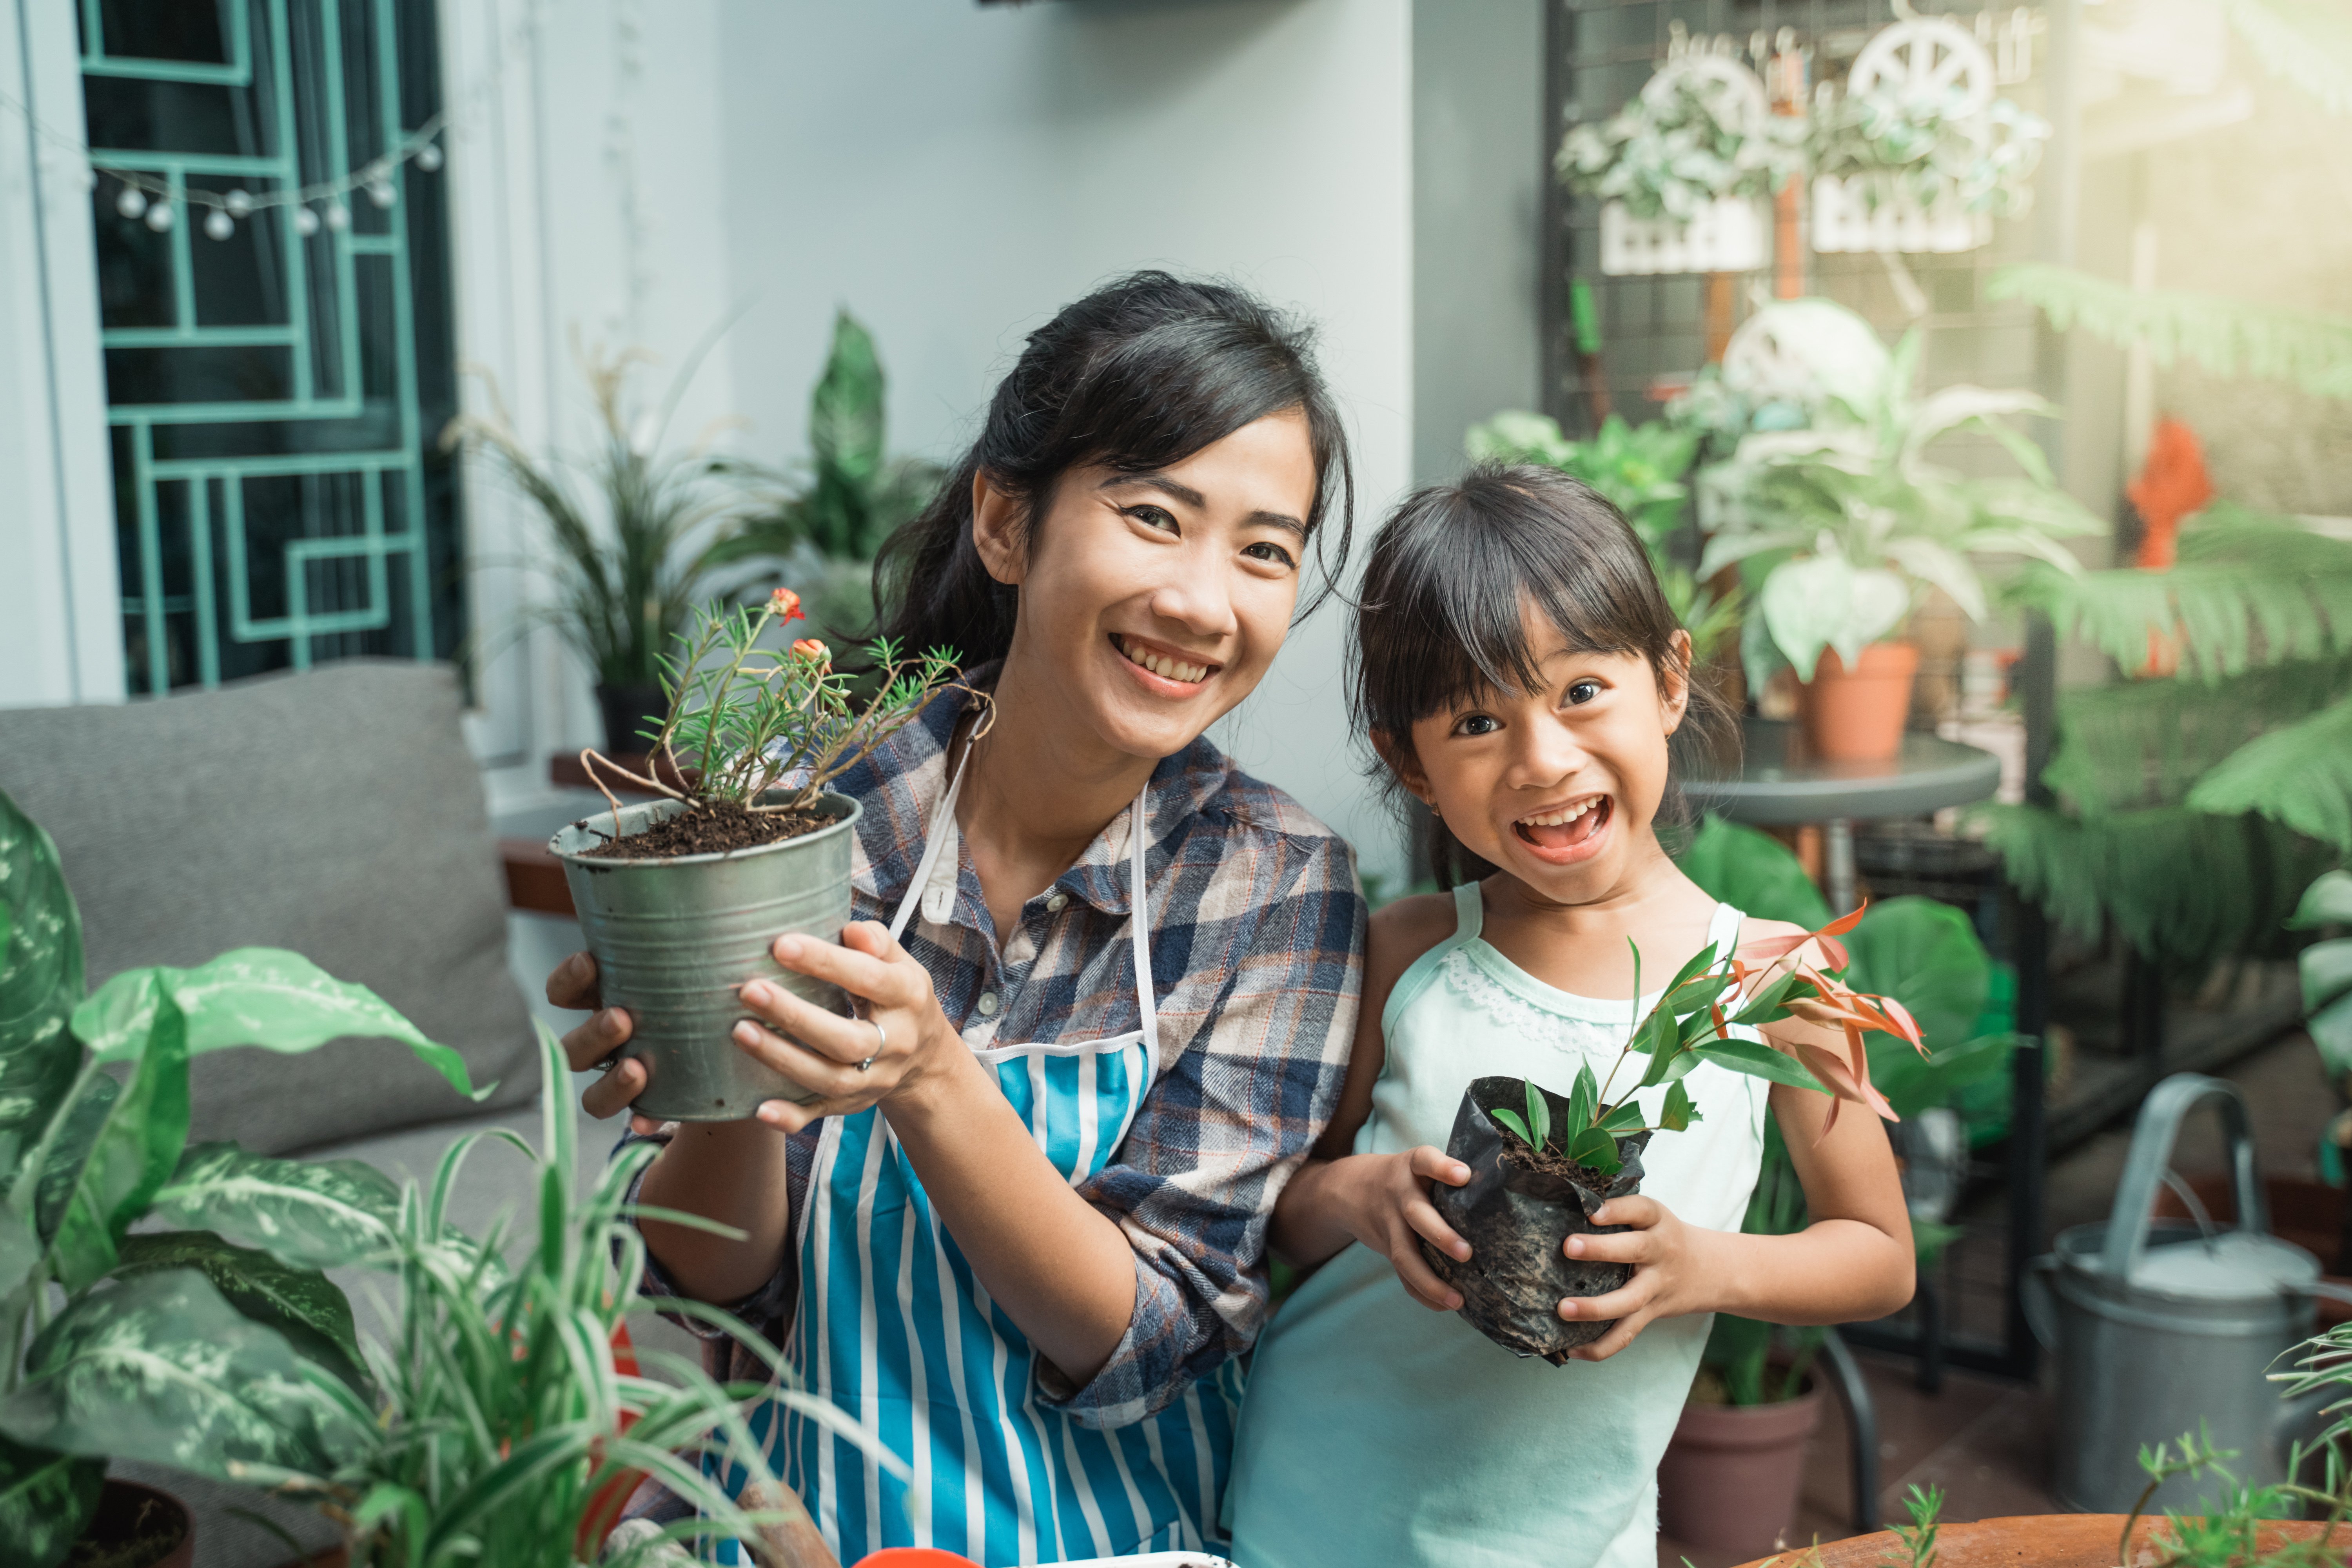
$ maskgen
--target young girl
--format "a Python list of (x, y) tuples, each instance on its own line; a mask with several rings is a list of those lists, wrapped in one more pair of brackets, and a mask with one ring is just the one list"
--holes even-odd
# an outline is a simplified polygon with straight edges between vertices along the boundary
[[(1690, 679), (1690, 641), (1668, 610), (1639, 541), (1614, 509), (1581, 483), (1548, 469), (1490, 467), (1410, 499), (1381, 531), (1367, 572), (1354, 647), (1357, 710), (1392, 780), (1435, 816), (1441, 877), (1473, 876), (1449, 893), (1405, 898), (1372, 916), (1362, 1008), (1337, 1119), (1277, 1202), (1270, 1238), (1276, 1254), (1316, 1271), (1268, 1326), (1250, 1375), (1229, 1502), (1235, 1560), (1255, 1568), (1318, 1568), (1337, 1563), (1648, 1568), (1654, 1562), (1655, 1478), (1717, 1310), (1792, 1325), (1877, 1318), (1907, 1301), (1915, 1275), (1907, 1217), (1886, 1136), (1868, 1114), (1831, 1118), (1832, 1100), (1702, 1064), (1684, 1082), (1704, 1119), (1649, 1143), (1641, 1194), (1613, 1200), (1593, 1217), (1624, 1232), (1569, 1238), (1569, 1256), (1633, 1264), (1631, 1282), (1611, 1295), (1559, 1302), (1560, 1317), (1617, 1322), (1565, 1367), (1516, 1357), (1452, 1313), (1462, 1301), (1421, 1256), (1422, 1241), (1462, 1260), (1471, 1249), (1432, 1206), (1429, 1183), (1465, 1184), (1470, 1171), (1443, 1152), (1465, 1088), (1480, 1075), (1520, 1075), (1564, 1093), (1585, 1061), (1605, 1079), (1635, 1017), (1633, 942), (1646, 976), (1669, 977), (1699, 951), (1800, 932), (1716, 903), (1676, 869), (1653, 831), (1668, 784), (1670, 735), (1712, 715)], [(1802, 1182), (1813, 1223), (1793, 1237), (1737, 1234), (1759, 1167), (1768, 1099)], [(1771, 1043), (1845, 1047), (1831, 1030), (1793, 1021), (1767, 1026)]]

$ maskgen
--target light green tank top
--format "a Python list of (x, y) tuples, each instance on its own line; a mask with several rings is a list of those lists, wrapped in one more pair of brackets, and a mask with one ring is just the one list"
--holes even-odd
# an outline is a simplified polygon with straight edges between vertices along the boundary
[[(1255, 1354), (1238, 1433), (1227, 1506), (1234, 1561), (1247, 1568), (1317, 1568), (1359, 1563), (1391, 1568), (1654, 1568), (1656, 1525), (1655, 1472), (1695, 1374), (1712, 1318), (1660, 1319), (1610, 1361), (1557, 1365), (1512, 1354), (1453, 1314), (1433, 1312), (1408, 1297), (1385, 1257), (1353, 1244), (1321, 1267), (1275, 1315)], [(1406, 970), (1383, 1009), (1386, 1060), (1354, 1152), (1389, 1153), (1447, 1142), (1462, 1095), (1476, 1076), (1523, 1076), (1565, 1093), (1583, 1060), (1604, 1079), (1635, 1019), (1633, 1003), (1578, 997), (1533, 978), (1481, 939), (1482, 890), (1473, 883), (1455, 889), (1457, 931)], [(1644, 1192), (1695, 1226), (1737, 1230), (1759, 1172), (1768, 1090), (1761, 1081), (1706, 1063), (1685, 1080), (1704, 1119), (1682, 1133), (1656, 1133), (1644, 1154)], [(1739, 911), (1719, 905), (1707, 939), (1726, 954), (1738, 942)], [(1654, 1121), (1663, 1088), (1642, 1094)]]

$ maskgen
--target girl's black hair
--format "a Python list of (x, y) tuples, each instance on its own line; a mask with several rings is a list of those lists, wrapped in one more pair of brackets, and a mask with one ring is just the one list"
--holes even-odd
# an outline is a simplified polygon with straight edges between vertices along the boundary
[[(1486, 690), (1529, 690), (1539, 684), (1543, 648), (1529, 644), (1522, 609), (1528, 603), (1577, 650), (1641, 656), (1663, 679), (1670, 672), (1687, 679), (1690, 700), (1673, 748), (1678, 757), (1721, 744), (1733, 732), (1728, 705), (1686, 665), (1673, 639), (1679, 627), (1640, 539), (1613, 505), (1581, 481), (1550, 468), (1478, 464), (1455, 483), (1423, 489), (1404, 500), (1376, 536), (1363, 582), (1349, 654), (1351, 701), (1356, 725), (1393, 748), (1410, 748), (1412, 723)], [(1444, 888), (1489, 874), (1495, 869), (1433, 819), (1427, 841), (1427, 868)], [(1670, 826), (1685, 819), (1688, 810), (1670, 783), (1658, 819)], [(1402, 795), (1401, 782), (1383, 765), (1391, 791)]]
[[(1345, 561), (1352, 529), (1352, 475), (1342, 422), (1311, 355), (1312, 331), (1238, 288), (1146, 270), (1118, 279), (1068, 306), (1035, 332), (992, 399), (980, 437), (923, 512), (894, 532), (877, 555), (873, 581), (882, 632), (912, 649), (954, 647), (966, 668), (1003, 657), (1010, 647), (1017, 611), (1017, 592), (990, 576), (972, 539), (972, 481), (980, 471), (1024, 501), (1023, 529), (1029, 543), (1061, 478), (1076, 466), (1099, 464), (1125, 472), (1149, 472), (1177, 464), (1258, 418), (1297, 408), (1305, 414), (1318, 480), (1307, 528), (1318, 566), (1325, 562), (1326, 514), (1338, 514), (1337, 561)], [(1299, 605), (1302, 617), (1330, 590), (1328, 568), (1321, 585)]]

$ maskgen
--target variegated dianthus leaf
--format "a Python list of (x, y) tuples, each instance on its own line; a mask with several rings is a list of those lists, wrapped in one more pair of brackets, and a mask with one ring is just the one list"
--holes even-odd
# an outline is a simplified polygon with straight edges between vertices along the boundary
[(135, 1057), (142, 1047), (161, 994), (168, 994), (186, 1016), (190, 1055), (238, 1046), (253, 1046), (288, 1054), (305, 1052), (333, 1039), (349, 1037), (388, 1038), (401, 1042), (463, 1094), (478, 1100), (495, 1085), (477, 1090), (457, 1051), (429, 1039), (403, 1016), (364, 986), (338, 981), (298, 953), (274, 949), (236, 949), (193, 969), (155, 966), (118, 973), (72, 1011), (72, 1031), (104, 1061)]
[(104, 1460), (25, 1447), (0, 1437), (0, 1540), (9, 1550), (6, 1561), (16, 1568), (51, 1568), (63, 1562), (94, 1511), (103, 1481)]
[[(6, 905), (5, 935), (0, 939), (0, 1142), (21, 1152), (31, 1147), (66, 1094), (80, 1061), (80, 1050), (66, 1026), (84, 990), (82, 940), (78, 911), (59, 869), (54, 844), (4, 793), (0, 793), (0, 904)], [(0, 1166), (0, 1178), (11, 1174), (14, 1158)]]
[(119, 1280), (174, 1268), (194, 1268), (203, 1273), (234, 1308), (248, 1319), (278, 1331), (299, 1353), (363, 1394), (369, 1385), (350, 1302), (342, 1291), (319, 1270), (290, 1266), (266, 1252), (236, 1247), (207, 1231), (176, 1231), (131, 1235), (121, 1245), (121, 1260), (110, 1278)]
[(263, 1248), (290, 1264), (317, 1268), (340, 1266), (391, 1244), (400, 1205), (400, 1191), (389, 1176), (361, 1161), (304, 1162), (250, 1155), (230, 1142), (199, 1144), (186, 1152), (176, 1173), (154, 1197), (150, 1213), (178, 1226), (213, 1231), (240, 1245)]
[(321, 1476), (334, 1465), (326, 1433), (343, 1422), (328, 1398), (304, 1376), (302, 1362), (282, 1336), (240, 1314), (200, 1272), (177, 1268), (124, 1279), (80, 1296), (37, 1339), (26, 1359), (30, 1379), (0, 1404), (0, 1435), (32, 1447), (165, 1466), (222, 1479), (236, 1479), (236, 1466), (250, 1463)]

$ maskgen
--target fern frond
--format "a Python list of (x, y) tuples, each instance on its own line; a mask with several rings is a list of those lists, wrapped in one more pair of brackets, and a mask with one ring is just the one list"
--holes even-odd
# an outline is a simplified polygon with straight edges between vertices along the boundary
[(2267, 68), (2313, 96), (2332, 114), (2352, 113), (2352, 16), (2337, 0), (2225, 0), (2224, 8), (2231, 22)]
[(2159, 366), (2185, 358), (2216, 374), (2287, 381), (2318, 395), (2352, 399), (2352, 318), (2185, 291), (2141, 290), (2081, 271), (2044, 263), (2021, 263), (2000, 270), (1987, 284), (1988, 299), (2019, 299), (2041, 310), (2060, 331), (2078, 326), (2094, 337), (2118, 347), (2143, 347)]
[[(2074, 809), (2084, 816), (2183, 804), (2208, 773), (2225, 763), (2240, 748), (2305, 718), (2352, 691), (2352, 656), (2333, 660), (2287, 664), (2252, 671), (2210, 685), (2190, 681), (2137, 679), (2062, 692), (2057, 701), (2057, 750), (2042, 778)], [(2261, 808), (2242, 804), (2225, 808), (2231, 814)]]
[(2309, 718), (2270, 733), (2240, 750), (2197, 784), (2187, 803), (2195, 810), (2227, 815), (2254, 812), (2352, 856), (2352, 696), (2346, 696)]
[(2158, 647), (2169, 647), (2186, 670), (2210, 682), (2258, 668), (2352, 653), (2352, 545), (2295, 523), (2224, 505), (2213, 508), (2180, 534), (2179, 564), (2165, 573), (2124, 569), (2070, 574), (2036, 565), (2020, 574), (2014, 597), (2049, 615), (2062, 636), (2080, 636), (2128, 669), (2139, 669)]
[(2302, 889), (2336, 861), (2333, 851), (2259, 816), (2221, 816), (2178, 805), (2082, 819), (2035, 806), (1986, 805), (1971, 813), (2019, 891), (2067, 929), (2094, 941), (2106, 923), (2150, 961), (2189, 972), (2235, 952), (2264, 950), (2276, 940)]

